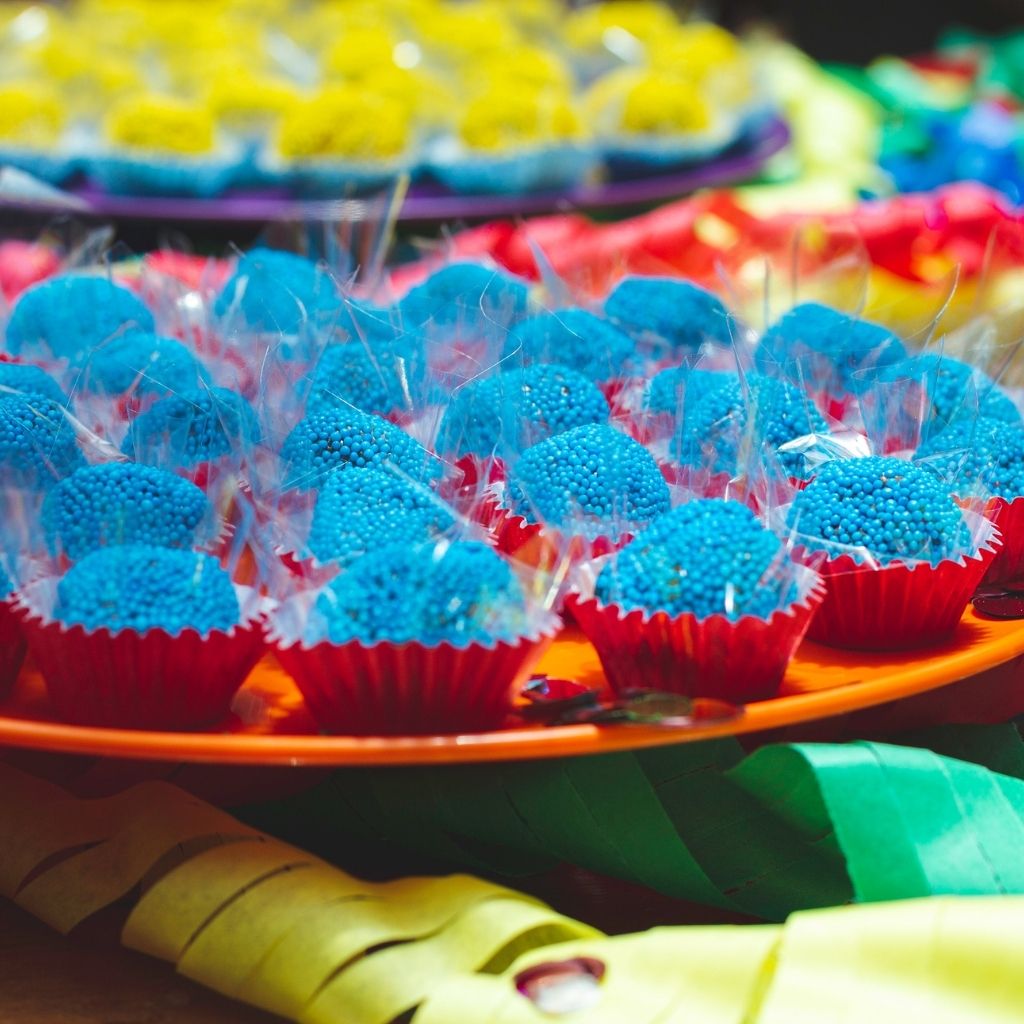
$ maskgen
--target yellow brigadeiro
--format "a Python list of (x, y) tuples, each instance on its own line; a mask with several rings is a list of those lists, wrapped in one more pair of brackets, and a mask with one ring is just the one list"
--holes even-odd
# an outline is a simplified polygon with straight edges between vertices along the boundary
[(64, 113), (56, 94), (42, 82), (34, 81), (0, 83), (0, 141), (33, 147), (51, 146), (56, 142), (64, 126)]
[(461, 138), (471, 148), (483, 150), (503, 150), (544, 141), (576, 138), (582, 135), (581, 122), (567, 95), (557, 90), (536, 90), (502, 82), (493, 86), (470, 101), (462, 116), (459, 128)]
[(115, 106), (105, 122), (105, 134), (109, 141), (122, 147), (187, 155), (208, 154), (215, 146), (215, 125), (211, 115), (204, 107), (177, 98), (154, 95), (138, 95), (122, 101)]
[(701, 132), (712, 125), (712, 108), (699, 87), (688, 78), (648, 69), (623, 68), (608, 74), (594, 84), (587, 96), (586, 109), (598, 130), (603, 133), (619, 132), (662, 135)]

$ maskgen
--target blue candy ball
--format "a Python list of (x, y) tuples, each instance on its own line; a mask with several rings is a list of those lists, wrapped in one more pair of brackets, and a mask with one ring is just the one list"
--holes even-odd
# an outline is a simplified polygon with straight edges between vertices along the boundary
[(199, 488), (175, 474), (152, 467), (131, 463), (110, 463), (80, 468), (50, 491), (43, 505), (42, 524), (48, 545), (54, 553), (63, 551), (71, 560), (78, 560), (96, 549), (117, 545), (140, 544), (173, 548), (190, 548), (196, 543), (197, 533), (211, 511), (207, 498)]
[(18, 398), (39, 395), (66, 409), (71, 402), (56, 381), (51, 376), (35, 365), (4, 362), (0, 362), (0, 390), (0, 396), (13, 392), (18, 392)]
[(822, 304), (810, 302), (797, 305), (785, 314), (764, 333), (755, 353), (755, 365), (761, 373), (785, 379), (799, 386), (817, 390), (826, 390), (836, 394), (859, 393), (870, 385), (873, 372), (904, 359), (906, 351), (901, 341), (888, 329), (871, 322), (850, 317)]
[(642, 361), (638, 356), (632, 339), (610, 322), (583, 309), (572, 308), (541, 314), (527, 319), (510, 333), (505, 349), (506, 356), (512, 358), (520, 357), (524, 363), (555, 363), (573, 367), (578, 372), (595, 381), (604, 382), (631, 376), (642, 371)]
[(334, 282), (326, 270), (309, 259), (292, 253), (264, 248), (256, 248), (239, 258), (234, 272), (223, 287), (214, 304), (214, 312), (221, 317), (237, 315), (252, 330), (293, 335), (305, 322), (319, 328), (344, 322), (344, 313), (341, 300)]
[(602, 393), (590, 379), (563, 365), (542, 363), (472, 381), (457, 390), (442, 422), (439, 433), (439, 448), (447, 452), (486, 455), (511, 448), (514, 452), (577, 426), (606, 422), (609, 416), (608, 404)]
[(322, 354), (315, 369), (307, 409), (307, 414), (322, 413), (334, 408), (354, 406), (361, 411), (384, 414), (407, 404), (399, 371), (401, 354), (392, 344), (377, 343), (370, 352), (361, 341), (330, 345)]
[(398, 475), (377, 468), (352, 468), (343, 473), (333, 473), (326, 481), (318, 494), (308, 540), (309, 551), (321, 562), (338, 561), (346, 564), (380, 545), (382, 541), (414, 545), (434, 538), (453, 524), (453, 516), (431, 491)]
[(68, 421), (63, 407), (38, 394), (24, 397), (0, 396), (0, 479), (8, 486), (47, 489), (86, 463), (78, 446), (74, 430)]
[(976, 493), (979, 486), (990, 494), (1011, 500), (1024, 494), (1024, 424), (989, 418), (980, 418), (976, 420), (960, 420), (921, 443), (916, 456), (929, 470), (938, 474), (956, 493), (967, 494)]
[(807, 394), (784, 381), (751, 373), (744, 384), (737, 377), (709, 388), (693, 403), (686, 406), (682, 427), (672, 441), (672, 454), (685, 464), (708, 466), (715, 472), (734, 473), (748, 437), (761, 450), (766, 448), (775, 453), (785, 473), (801, 480), (810, 473), (803, 454), (796, 452), (778, 452), (779, 446), (811, 434), (829, 434), (828, 426)]
[(679, 366), (665, 369), (656, 374), (647, 385), (644, 396), (644, 407), (648, 412), (678, 415), (693, 407), (700, 399), (722, 385), (736, 380), (736, 374), (724, 371), (713, 371)]
[(326, 622), (327, 637), (334, 643), (419, 642), (432, 646), (444, 642), (459, 647), (502, 640), (511, 641), (524, 634), (527, 619), (522, 589), (510, 566), (485, 544), (465, 541), (443, 545), (393, 545), (377, 548), (355, 561), (319, 596), (317, 607)]
[(425, 282), (412, 288), (398, 303), (399, 316), (407, 328), (431, 323), (435, 326), (460, 327), (491, 322), (506, 326), (522, 318), (528, 312), (529, 290), (525, 282), (504, 272), (475, 263), (454, 263), (437, 270)]
[(801, 542), (813, 550), (821, 550), (834, 557), (861, 547), (882, 565), (898, 560), (920, 560), (935, 563), (972, 549), (971, 534), (961, 511), (936, 475), (916, 464), (894, 458), (875, 456), (834, 460), (823, 465), (807, 488), (797, 494), (788, 513), (788, 525), (801, 535)]
[(351, 467), (389, 467), (420, 481), (428, 481), (440, 475), (440, 464), (415, 439), (384, 419), (352, 409), (339, 408), (308, 416), (297, 424), (282, 445), (281, 457), (284, 464), (283, 485), (286, 489), (310, 490), (320, 487), (332, 472)]
[(63, 275), (46, 280), (27, 289), (16, 302), (7, 326), (5, 350), (12, 355), (42, 355), (68, 359), (73, 365), (84, 360), (94, 348), (128, 327), (150, 332), (155, 328), (152, 314), (133, 293), (104, 277), (83, 275)]
[(716, 613), (734, 620), (750, 614), (764, 619), (796, 599), (796, 588), (779, 539), (764, 527), (749, 509), (737, 503), (703, 498), (678, 507), (658, 519), (607, 564), (598, 577), (595, 595), (603, 604), (615, 603), (627, 610), (642, 608), (651, 613), (661, 611), (673, 616), (689, 613), (703, 619)]
[(669, 509), (670, 500), (668, 487), (654, 459), (639, 443), (608, 426), (587, 424), (543, 440), (525, 451), (515, 468), (510, 494), (514, 506), (524, 517), (589, 537), (609, 536), (616, 540), (622, 532), (633, 533)]
[(165, 396), (132, 421), (122, 447), (123, 452), (138, 462), (170, 468), (186, 468), (220, 458), (256, 441), (259, 437), (259, 426), (252, 409), (243, 397), (229, 390), (214, 387), (188, 390)]
[(228, 631), (240, 622), (239, 602), (230, 578), (213, 557), (202, 553), (141, 545), (102, 548), (88, 555), (70, 569), (58, 584), (55, 617), (65, 624), (82, 626), (88, 630), (104, 628), (114, 631), (125, 629), (140, 632), (159, 627), (174, 636), (190, 628), (204, 635), (213, 630)]
[(630, 276), (623, 279), (614, 289), (605, 301), (604, 312), (609, 318), (635, 337), (656, 339), (668, 344), (673, 351), (696, 350), (707, 342), (730, 346), (732, 340), (727, 310), (721, 300), (710, 292), (690, 282), (672, 278)]
[(179, 341), (145, 332), (131, 332), (122, 335), (97, 348), (92, 355), (85, 371), (84, 381), (88, 389), (102, 395), (115, 396), (131, 393), (141, 396), (193, 390), (201, 383), (209, 384), (209, 373), (199, 360)]

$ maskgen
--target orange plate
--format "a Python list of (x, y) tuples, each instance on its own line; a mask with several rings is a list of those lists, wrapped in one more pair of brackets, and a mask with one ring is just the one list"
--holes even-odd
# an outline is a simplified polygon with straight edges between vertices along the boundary
[[(968, 678), (1024, 655), (1024, 621), (997, 621), (980, 618), (970, 608), (950, 642), (923, 652), (872, 654), (837, 651), (808, 642), (802, 646), (787, 675), (779, 697), (749, 705), (741, 718), (727, 723), (682, 730), (647, 726), (527, 726), (480, 734), (394, 738), (319, 736), (294, 685), (270, 657), (258, 666), (236, 698), (233, 715), (216, 732), (192, 733), (156, 732), (80, 727), (51, 720), (42, 683), (34, 672), (26, 670), (0, 717), (0, 745), (132, 759), (266, 765), (371, 765), (515, 760), (579, 755), (655, 746), (741, 733), (762, 732), (838, 715), (920, 694)], [(583, 637), (569, 629), (556, 641), (537, 669), (554, 677), (571, 678), (599, 687), (604, 680), (595, 651)]]

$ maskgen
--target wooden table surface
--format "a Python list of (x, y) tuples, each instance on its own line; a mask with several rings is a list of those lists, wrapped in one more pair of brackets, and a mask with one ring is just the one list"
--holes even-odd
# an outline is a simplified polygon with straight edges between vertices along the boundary
[(113, 937), (64, 938), (7, 901), (0, 899), (0, 1024), (280, 1024), (280, 1019), (223, 998), (177, 975), (168, 964), (120, 948)]

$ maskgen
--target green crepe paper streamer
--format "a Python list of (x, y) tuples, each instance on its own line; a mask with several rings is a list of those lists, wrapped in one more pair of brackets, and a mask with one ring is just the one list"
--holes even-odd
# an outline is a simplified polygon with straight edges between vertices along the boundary
[[(586, 758), (462, 767), (341, 771), (300, 803), (303, 823), (331, 821), (340, 840), (349, 824), (451, 863), (509, 875), (533, 873), (559, 860), (651, 887), (672, 896), (776, 920), (804, 908), (952, 893), (1024, 893), (1024, 744), (1016, 727), (947, 727), (911, 735), (907, 747), (872, 743), (775, 745), (747, 756), (733, 739)], [(258, 808), (254, 824), (267, 825)]]

